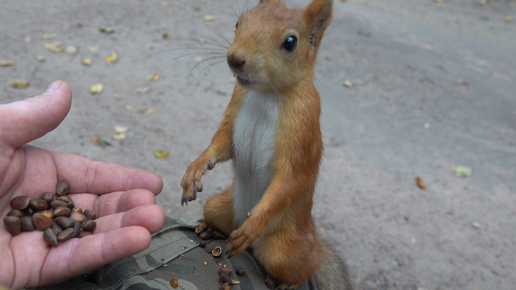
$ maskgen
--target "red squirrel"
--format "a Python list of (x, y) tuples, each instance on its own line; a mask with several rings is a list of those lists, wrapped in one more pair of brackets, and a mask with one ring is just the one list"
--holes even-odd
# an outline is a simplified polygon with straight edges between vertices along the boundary
[(237, 21), (234, 41), (227, 53), (227, 62), (237, 80), (232, 97), (225, 112), (224, 117), (208, 148), (194, 161), (189, 165), (181, 182), (183, 188), (182, 205), (196, 199), (197, 192), (201, 192), (203, 188), (201, 177), (217, 163), (232, 159), (235, 176), (232, 185), (226, 190), (208, 199), (204, 207), (204, 222), (229, 235), (228, 246), (230, 255), (236, 255), (253, 246), (255, 258), (261, 263), (268, 274), (281, 282), (280, 288), (295, 288), (313, 276), (320, 289), (353, 289), (346, 267), (318, 236), (311, 212), (318, 173), (323, 151), (323, 145), (319, 121), (321, 112), (319, 95), (313, 83), (313, 73), (317, 54), (324, 31), (331, 21), (333, 14), (333, 0), (315, 0), (303, 10), (290, 9), (280, 0), (261, 0), (257, 7), (242, 14)]

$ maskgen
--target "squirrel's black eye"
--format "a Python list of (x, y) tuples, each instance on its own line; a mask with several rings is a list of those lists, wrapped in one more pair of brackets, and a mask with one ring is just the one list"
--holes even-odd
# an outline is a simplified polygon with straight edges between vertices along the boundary
[(297, 37), (293, 35), (291, 35), (287, 37), (281, 47), (287, 51), (289, 52), (293, 52), (296, 49), (297, 45)]

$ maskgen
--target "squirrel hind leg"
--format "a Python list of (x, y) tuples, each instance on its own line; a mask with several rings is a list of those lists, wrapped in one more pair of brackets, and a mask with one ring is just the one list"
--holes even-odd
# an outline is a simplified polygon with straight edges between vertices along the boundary
[(204, 220), (207, 224), (229, 236), (230, 233), (237, 228), (234, 221), (234, 215), (232, 210), (233, 206), (233, 187), (230, 187), (222, 192), (209, 198), (204, 206), (203, 215), (204, 213)]
[(279, 289), (287, 289), (294, 288), (308, 280), (320, 266), (322, 253), (321, 247), (314, 237), (313, 239), (305, 234), (298, 234), (291, 231), (275, 230), (276, 231), (265, 232), (260, 241), (254, 248), (254, 255), (268, 274), (275, 278), (281, 284)]

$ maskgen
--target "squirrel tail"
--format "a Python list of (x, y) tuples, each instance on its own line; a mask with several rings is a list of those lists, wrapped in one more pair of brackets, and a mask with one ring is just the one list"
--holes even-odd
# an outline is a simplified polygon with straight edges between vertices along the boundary
[(354, 284), (349, 273), (348, 267), (343, 259), (336, 255), (329, 243), (323, 239), (319, 237), (318, 240), (323, 250), (323, 254), (320, 269), (314, 273), (313, 278), (317, 286), (318, 290), (334, 290), (338, 289), (347, 290), (354, 290)]

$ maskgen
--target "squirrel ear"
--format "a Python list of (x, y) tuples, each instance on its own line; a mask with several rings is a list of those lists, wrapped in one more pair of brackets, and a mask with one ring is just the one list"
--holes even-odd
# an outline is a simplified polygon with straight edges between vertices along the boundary
[(317, 50), (321, 39), (326, 28), (330, 23), (333, 15), (333, 0), (314, 0), (311, 4), (304, 9), (303, 14), (305, 20), (308, 25), (310, 46), (311, 48), (315, 48)]

